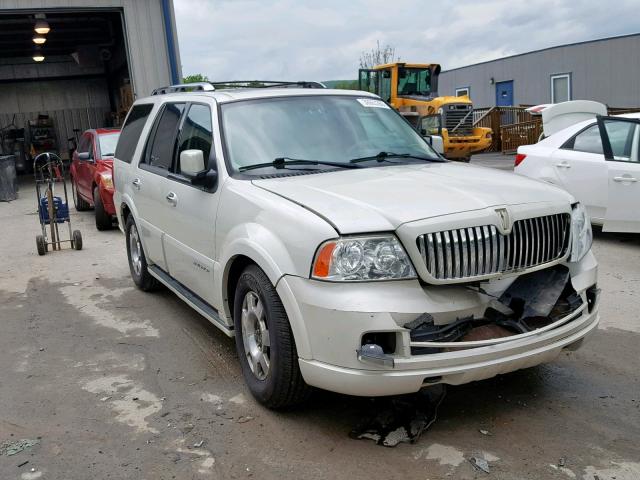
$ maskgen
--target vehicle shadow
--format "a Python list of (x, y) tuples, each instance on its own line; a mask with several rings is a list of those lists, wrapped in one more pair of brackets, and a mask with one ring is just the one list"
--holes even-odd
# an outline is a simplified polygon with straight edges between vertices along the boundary
[(593, 235), (595, 240), (601, 241), (612, 244), (615, 243), (634, 243), (640, 245), (640, 236), (636, 233), (608, 232), (604, 232), (601, 226), (596, 226), (592, 226)]

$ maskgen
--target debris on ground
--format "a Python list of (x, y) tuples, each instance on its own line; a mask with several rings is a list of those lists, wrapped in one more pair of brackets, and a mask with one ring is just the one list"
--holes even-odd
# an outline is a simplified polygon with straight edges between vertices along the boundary
[(377, 398), (372, 400), (371, 407), (371, 413), (357, 426), (349, 434), (351, 438), (371, 440), (378, 445), (389, 447), (394, 447), (401, 443), (415, 443), (420, 437), (435, 421), (437, 417), (437, 411), (445, 396), (446, 392), (444, 385), (440, 385), (422, 390), (416, 394), (387, 398)]
[(194, 443), (193, 446), (195, 448), (199, 448), (203, 446), (205, 442), (206, 441), (202, 440), (201, 441)]
[(29, 460), (27, 460), (17, 465), (17, 468), (20, 468), (24, 466), (29, 463)]
[(558, 461), (557, 466), (560, 467), (565, 467), (566, 461), (566, 457), (561, 457)]
[(474, 467), (475, 468), (479, 470), (481, 470), (488, 474), (489, 472), (490, 474), (490, 469), (488, 461), (483, 458), (479, 457), (471, 457), (469, 460)]
[(488, 430), (480, 429), (479, 432), (484, 435), (486, 436), (490, 436), (492, 435)]
[(237, 423), (245, 423), (250, 421), (254, 419), (253, 418), (252, 416), (242, 416), (238, 418)]
[(13, 442), (6, 442), (0, 445), (0, 455), (11, 456), (21, 452), (26, 449), (34, 446), (38, 444), (40, 440), (23, 439)]

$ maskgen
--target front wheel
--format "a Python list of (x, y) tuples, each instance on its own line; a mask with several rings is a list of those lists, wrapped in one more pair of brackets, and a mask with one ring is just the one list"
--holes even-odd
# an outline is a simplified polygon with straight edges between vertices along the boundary
[(95, 218), (95, 222), (97, 230), (102, 231), (107, 230), (112, 228), (113, 224), (112, 217), (105, 210), (104, 205), (100, 196), (99, 187), (96, 186), (93, 191), (94, 204)]
[(126, 221), (125, 231), (128, 260), (132, 278), (137, 287), (144, 291), (152, 291), (158, 288), (158, 281), (148, 272), (148, 267), (139, 234), (133, 216), (129, 215)]
[(235, 342), (245, 380), (253, 396), (261, 403), (270, 408), (281, 408), (291, 406), (306, 400), (311, 390), (302, 377), (298, 363), (298, 357), (292, 331), (283, 305), (275, 289), (264, 272), (255, 265), (249, 265), (239, 278), (235, 294), (234, 307)]

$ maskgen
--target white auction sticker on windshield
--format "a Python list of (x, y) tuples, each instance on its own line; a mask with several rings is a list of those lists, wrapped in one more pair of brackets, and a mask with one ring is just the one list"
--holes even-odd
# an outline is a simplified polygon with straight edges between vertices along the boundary
[(368, 98), (358, 98), (357, 101), (365, 107), (374, 108), (389, 108), (389, 107), (384, 101), (376, 99)]

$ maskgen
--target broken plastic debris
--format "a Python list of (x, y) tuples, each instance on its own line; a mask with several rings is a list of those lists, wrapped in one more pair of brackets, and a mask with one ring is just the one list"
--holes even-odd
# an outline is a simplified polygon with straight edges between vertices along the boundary
[(195, 448), (199, 448), (203, 446), (205, 441), (203, 440), (200, 441), (193, 444), (194, 449)]
[(486, 473), (490, 473), (489, 464), (484, 458), (478, 457), (471, 457), (469, 460), (474, 467), (485, 472)]
[(238, 418), (237, 423), (245, 423), (250, 421), (254, 419), (253, 418), (252, 416), (240, 416), (242, 417)]
[(23, 439), (13, 442), (6, 442), (0, 445), (0, 455), (12, 456), (28, 448), (30, 448), (38, 444), (40, 440)]
[(479, 432), (484, 435), (489, 436), (491, 436), (491, 434), (488, 430), (480, 429)]
[(421, 435), (425, 431), (434, 423), (437, 417), (437, 411), (444, 398), (446, 391), (444, 386), (437, 386), (419, 392), (413, 395), (408, 395), (389, 398), (374, 399), (371, 403), (371, 412), (362, 423), (355, 427), (349, 434), (351, 438), (372, 440), (378, 445), (389, 447), (394, 447), (401, 443), (415, 443)]

